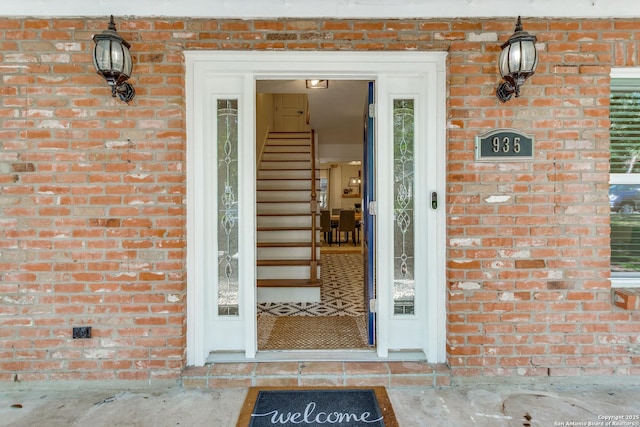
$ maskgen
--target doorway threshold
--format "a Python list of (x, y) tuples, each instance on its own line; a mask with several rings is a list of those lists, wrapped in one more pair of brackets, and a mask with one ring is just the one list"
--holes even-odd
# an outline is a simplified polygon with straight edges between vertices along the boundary
[(243, 388), (255, 386), (291, 386), (310, 387), (333, 386), (341, 387), (358, 386), (382, 386), (390, 388), (423, 387), (446, 387), (451, 385), (452, 376), (450, 368), (445, 364), (436, 364), (427, 362), (423, 352), (403, 351), (390, 353), (388, 358), (379, 358), (374, 350), (350, 351), (262, 351), (257, 353), (255, 358), (247, 359), (242, 352), (212, 353), (204, 366), (187, 367), (182, 371), (181, 381), (182, 387), (207, 389), (218, 388)]
[(425, 353), (421, 351), (390, 351), (387, 357), (379, 357), (376, 351), (372, 349), (370, 350), (300, 350), (258, 351), (255, 358), (247, 358), (244, 352), (211, 352), (206, 360), (206, 364), (215, 363), (262, 362), (302, 362), (311, 361), (344, 362), (377, 362), (400, 361), (419, 361), (423, 362), (427, 359)]

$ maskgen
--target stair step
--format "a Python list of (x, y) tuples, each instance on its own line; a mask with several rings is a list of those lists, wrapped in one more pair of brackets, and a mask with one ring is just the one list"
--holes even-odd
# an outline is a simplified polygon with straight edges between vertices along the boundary
[(311, 247), (311, 242), (258, 242), (257, 245), (258, 248), (283, 248), (304, 247)]
[(305, 202), (309, 203), (311, 200), (311, 193), (307, 190), (298, 190), (273, 189), (269, 190), (257, 190), (257, 203), (284, 203), (282, 204)]
[(309, 201), (304, 202), (287, 202), (285, 206), (281, 203), (265, 202), (258, 202), (257, 207), (258, 214), (266, 214), (268, 213), (276, 215), (299, 214), (309, 214), (310, 207), (309, 205)]
[[(281, 205), (300, 204), (305, 203), (307, 206), (307, 210), (309, 210), (309, 203), (312, 199), (304, 200), (297, 199), (293, 200), (287, 200), (281, 199), (279, 200), (257, 200), (256, 203), (264, 204), (267, 203), (271, 203), (277, 205)], [(281, 207), (283, 208), (279, 211), (282, 212), (285, 216), (288, 211), (289, 207)]]
[(281, 188), (266, 188), (258, 189), (255, 191), (262, 192), (266, 192), (263, 194), (270, 194), (270, 192), (297, 192), (301, 194), (310, 194), (310, 190), (305, 189), (289, 188), (283, 188), (279, 187)]
[[(298, 198), (284, 199), (272, 200), (263, 198), (257, 201), (258, 206), (264, 203), (264, 206), (268, 206), (270, 204), (278, 204), (282, 205), (281, 211), (285, 212), (288, 210), (288, 206), (292, 204), (307, 204), (307, 211), (309, 211), (310, 195), (309, 198), (303, 199)], [(282, 197), (281, 193), (278, 197)]]
[(263, 260), (256, 260), (257, 266), (309, 266), (312, 260), (309, 259), (267, 259)]
[(310, 193), (311, 189), (311, 184), (310, 180), (286, 180), (276, 179), (264, 180), (260, 179), (262, 180), (257, 180), (257, 190), (260, 191), (287, 191), (291, 190), (306, 191)]
[(257, 209), (259, 213), (285, 213), (289, 212), (302, 213), (310, 213), (310, 200), (263, 200), (257, 202)]
[[(303, 246), (277, 246), (277, 242), (268, 242), (270, 246), (262, 246), (258, 242), (256, 253), (257, 260), (279, 259), (288, 260), (302, 260), (310, 258), (311, 250), (311, 244), (308, 242), (302, 242)], [(316, 259), (320, 259), (321, 256), (320, 251), (320, 246), (316, 246)]]
[(257, 280), (257, 287), (321, 287), (322, 282), (319, 280), (315, 281), (305, 280), (290, 280), (268, 279), (261, 280)]
[[(294, 177), (284, 176), (273, 176), (273, 170), (261, 170), (265, 173), (266, 177), (259, 178), (255, 179), (259, 182), (260, 181), (299, 181), (310, 182), (310, 177), (303, 177), (301, 178), (293, 176)], [(288, 170), (284, 171), (293, 175), (297, 175), (299, 172), (299, 170)], [(318, 178), (315, 180), (320, 181), (320, 179)]]
[(290, 213), (284, 214), (258, 214), (257, 219), (257, 226), (262, 227), (270, 227), (268, 226), (277, 227), (291, 226), (302, 227), (311, 227), (311, 214), (307, 212), (303, 214), (290, 215)]
[(286, 156), (277, 156), (277, 158), (273, 159), (262, 159), (263, 164), (264, 163), (271, 163), (275, 162), (286, 163), (293, 163), (297, 162), (304, 163), (306, 165), (310, 163), (310, 159), (308, 159), (308, 155), (306, 158), (300, 159), (293, 158), (289, 158)]
[(257, 233), (257, 242), (306, 242), (311, 240), (311, 229), (291, 230), (286, 230), (278, 229), (276, 230), (266, 230), (268, 231), (259, 230)]
[(286, 138), (294, 138), (292, 137), (301, 138), (310, 138), (311, 132), (309, 131), (274, 131), (276, 130), (268, 132), (270, 136), (274, 136)]
[(262, 161), (260, 165), (260, 171), (267, 170), (278, 170), (283, 172), (288, 171), (296, 171), (300, 170), (309, 171), (310, 169), (310, 161), (290, 160), (292, 161), (282, 160), (276, 160), (272, 161)]
[(262, 158), (262, 162), (279, 161), (309, 161), (311, 155), (307, 152), (264, 152)]
[[(291, 213), (285, 215), (287, 216), (311, 216), (311, 212), (300, 212), (296, 213)], [(266, 217), (273, 216), (282, 216), (282, 214), (280, 213), (276, 213), (267, 212), (263, 213), (258, 213), (258, 216), (262, 216)]]
[(290, 145), (297, 144), (305, 144), (310, 145), (311, 137), (310, 133), (293, 133), (289, 134), (279, 133), (270, 133), (267, 139), (267, 144), (286, 144)]
[(295, 170), (288, 169), (284, 170), (270, 169), (262, 169), (258, 170), (257, 175), (257, 179), (276, 179), (280, 180), (287, 179), (302, 179), (311, 180), (311, 171), (308, 167), (306, 170), (295, 169)]
[(313, 229), (310, 227), (277, 227), (273, 226), (269, 227), (262, 227), (258, 226), (256, 231), (284, 231), (282, 232), (291, 231), (310, 231)]
[[(257, 266), (257, 280), (268, 279), (281, 279), (285, 278), (289, 279), (308, 280), (311, 278), (311, 267), (306, 263), (305, 265), (269, 265)], [(315, 277), (320, 277), (320, 267), (319, 264), (316, 268)]]
[(308, 156), (310, 153), (310, 145), (284, 145), (272, 144), (270, 145), (265, 145), (264, 152), (263, 150), (263, 155), (269, 153), (306, 153)]

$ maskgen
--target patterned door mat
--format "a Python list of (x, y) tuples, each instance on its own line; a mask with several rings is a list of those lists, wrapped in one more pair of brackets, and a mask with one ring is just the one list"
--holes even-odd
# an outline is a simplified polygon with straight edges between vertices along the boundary
[(286, 388), (278, 387), (250, 387), (236, 425), (238, 427), (266, 427), (270, 426), (293, 427), (301, 424), (318, 426), (326, 424), (335, 426), (354, 427), (367, 427), (371, 426), (386, 427), (399, 427), (388, 396), (384, 387), (317, 388), (303, 387)]
[(258, 350), (297, 350), (320, 349), (361, 349), (368, 348), (367, 341), (366, 316), (285, 316), (281, 317), (267, 316), (260, 316), (258, 320)]

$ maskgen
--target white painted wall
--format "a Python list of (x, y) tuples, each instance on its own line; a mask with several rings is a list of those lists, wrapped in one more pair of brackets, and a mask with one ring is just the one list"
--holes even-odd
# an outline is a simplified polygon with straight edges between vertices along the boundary
[(335, 163), (355, 161), (362, 161), (363, 152), (363, 148), (362, 144), (321, 144), (319, 147), (319, 155), (321, 163)]
[(256, 96), (256, 153), (259, 165), (259, 163), (266, 140), (267, 133), (273, 127), (273, 95), (271, 94), (258, 93)]
[(260, 17), (345, 17), (364, 18), (417, 17), (427, 18), (450, 17), (514, 17), (518, 15), (525, 17), (640, 17), (640, 7), (637, 0), (572, 0), (568, 1), (546, 0), (322, 0), (149, 0), (22, 0), (18, 1), (4, 1), (0, 12), (0, 16), (107, 16), (111, 14), (121, 16), (217, 17), (255, 18)]
[(341, 208), (342, 198), (342, 191), (341, 187), (342, 175), (342, 170), (338, 165), (330, 167), (330, 178), (329, 182), (330, 188), (330, 200), (329, 207), (333, 209), (337, 208)]

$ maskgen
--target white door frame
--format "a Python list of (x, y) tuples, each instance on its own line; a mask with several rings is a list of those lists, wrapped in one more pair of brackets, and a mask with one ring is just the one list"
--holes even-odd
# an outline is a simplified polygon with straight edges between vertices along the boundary
[[(393, 182), (393, 147), (388, 142), (393, 134), (389, 101), (399, 97), (415, 97), (420, 101), (415, 122), (422, 121), (416, 136), (416, 156), (424, 155), (424, 159), (416, 161), (416, 211), (422, 226), (416, 228), (430, 238), (416, 237), (416, 282), (426, 281), (427, 285), (416, 291), (416, 303), (424, 301), (421, 311), (425, 325), (418, 342), (428, 361), (434, 363), (444, 362), (446, 358), (445, 194), (446, 180), (445, 126), (446, 122), (445, 103), (445, 52), (412, 52), (224, 51), (186, 51), (187, 152), (187, 366), (201, 366), (206, 362), (209, 352), (216, 348), (211, 322), (215, 321), (213, 291), (207, 286), (208, 264), (206, 259), (216, 252), (214, 239), (202, 238), (209, 225), (204, 213), (216, 203), (213, 197), (205, 197), (207, 174), (214, 166), (207, 163), (208, 154), (207, 139), (212, 133), (214, 95), (238, 97), (239, 130), (239, 167), (244, 167), (239, 177), (238, 215), (240, 248), (239, 256), (245, 267), (240, 269), (240, 317), (223, 320), (224, 330), (235, 331), (238, 349), (250, 360), (256, 357), (256, 307), (255, 268), (245, 268), (249, 265), (255, 266), (255, 85), (257, 80), (314, 78), (376, 81), (377, 116), (375, 134), (377, 156), (376, 177), (378, 184), (376, 242), (393, 242), (393, 190), (391, 184), (379, 185)], [(376, 279), (378, 286), (377, 323), (377, 356), (383, 358), (389, 357), (390, 334), (402, 329), (404, 320), (394, 316), (391, 286), (378, 285), (393, 283), (393, 255), (391, 245), (378, 245)], [(420, 83), (421, 88), (407, 91), (402, 84), (394, 89), (394, 81), (401, 82), (404, 77)], [(440, 208), (433, 210), (426, 202), (433, 190), (439, 194)]]

